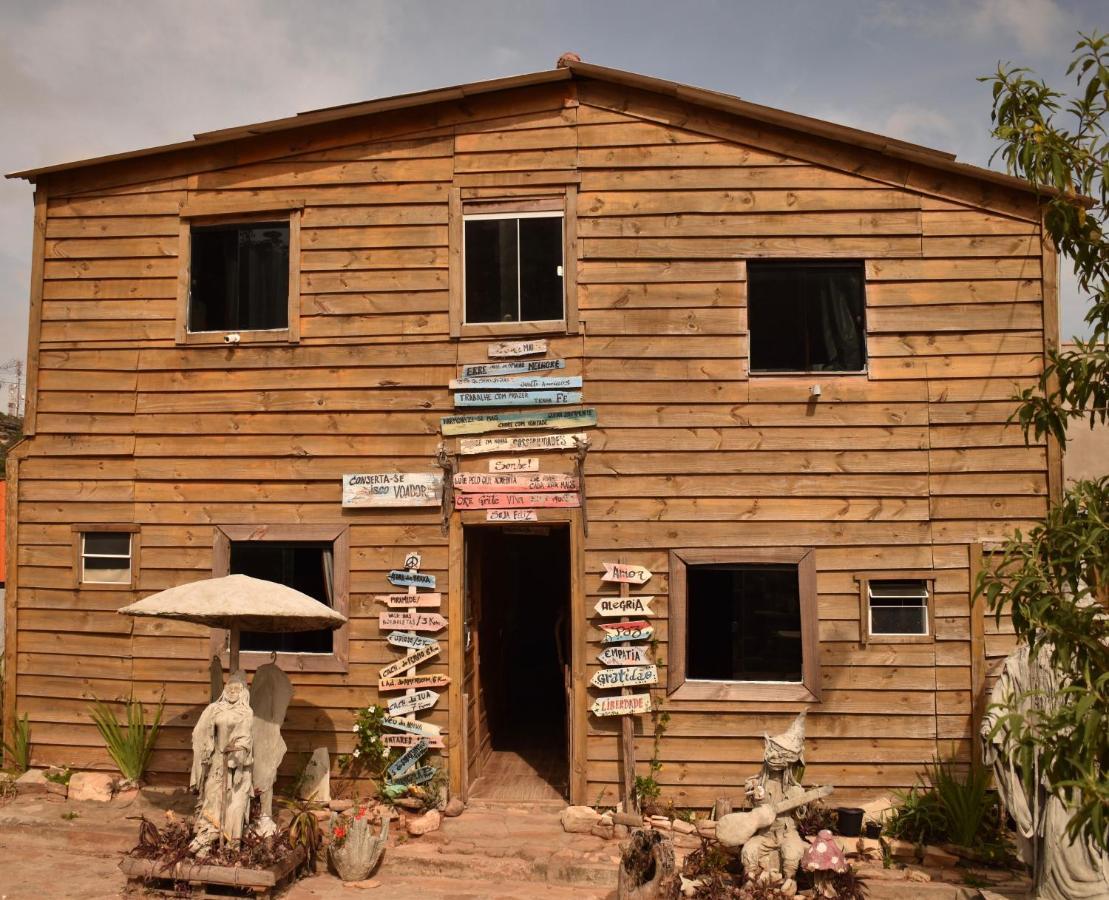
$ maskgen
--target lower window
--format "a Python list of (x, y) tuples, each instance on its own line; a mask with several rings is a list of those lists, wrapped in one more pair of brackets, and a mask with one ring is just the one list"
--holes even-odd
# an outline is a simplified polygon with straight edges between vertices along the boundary
[(819, 700), (819, 657), (814, 558), (811, 548), (778, 548), (770, 550), (680, 550), (670, 554), (670, 615), (668, 691), (681, 699)]

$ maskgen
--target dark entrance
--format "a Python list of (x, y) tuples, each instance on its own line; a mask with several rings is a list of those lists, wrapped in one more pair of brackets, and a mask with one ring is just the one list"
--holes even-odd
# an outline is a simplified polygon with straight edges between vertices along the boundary
[(568, 789), (568, 696), (570, 664), (570, 561), (569, 528), (564, 525), (474, 527), (466, 529), (467, 597), (467, 646), (466, 679), (468, 741), (467, 754), (472, 796), (484, 799), (527, 801), (564, 799)]

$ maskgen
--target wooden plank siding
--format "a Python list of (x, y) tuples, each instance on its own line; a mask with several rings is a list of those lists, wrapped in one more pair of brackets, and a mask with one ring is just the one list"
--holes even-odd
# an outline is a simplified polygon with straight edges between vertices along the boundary
[[(286, 730), (289, 772), (317, 745), (348, 753), (353, 708), (377, 702), (376, 669), (397, 658), (379, 633), (374, 602), (404, 549), (417, 548), (446, 598), (453, 549), (436, 510), (341, 510), (341, 476), (349, 471), (432, 469), (441, 417), (454, 409), (447, 385), (461, 364), (486, 361), (487, 340), (450, 337), (448, 197), (452, 185), (527, 194), (572, 172), (577, 194), (579, 333), (550, 336), (550, 355), (564, 358), (600, 421), (586, 463), (589, 530), (582, 557), (584, 609), (612, 591), (600, 582), (601, 564), (617, 555), (651, 568), (662, 684), (666, 683), (669, 550), (810, 545), (816, 548), (822, 701), (809, 707), (806, 780), (840, 785), (844, 797), (908, 786), (935, 753), (970, 758), (972, 713), (968, 545), (995, 540), (1043, 515), (1048, 501), (1047, 450), (1008, 424), (1015, 390), (1033, 384), (1043, 365), (1044, 306), (1039, 214), (1027, 196), (856, 154), (851, 149), (611, 84), (539, 86), (428, 108), (321, 126), (298, 136), (264, 135), (228, 150), (175, 154), (162, 172), (152, 160), (44, 182), (44, 238), (32, 428), (19, 460), (16, 624), (8, 643), (17, 673), (17, 709), (31, 715), (34, 765), (109, 766), (87, 712), (91, 698), (166, 700), (166, 721), (151, 768), (159, 779), (186, 779), (190, 730), (207, 698), (208, 631), (184, 624), (123, 619), (114, 610), (140, 596), (211, 574), (214, 528), (230, 524), (350, 524), (350, 671), (292, 675), (296, 690)], [(178, 213), (183, 202), (301, 202), (300, 342), (281, 346), (181, 346), (175, 341)], [(748, 374), (746, 259), (797, 257), (865, 260), (869, 366), (865, 375), (753, 376)], [(736, 797), (761, 757), (763, 732), (784, 728), (800, 702), (663, 701), (672, 718), (661, 749), (663, 793), (679, 807), (708, 806), (720, 795)], [(934, 641), (861, 646), (857, 573), (923, 570), (935, 571)], [(75, 590), (71, 526), (81, 523), (136, 524), (142, 529), (142, 559), (136, 590)], [(575, 800), (618, 799), (617, 724), (578, 712), (585, 754)], [(446, 691), (429, 718), (449, 731), (481, 709), (473, 671), (451, 672), (470, 708), (452, 713)], [(591, 621), (580, 653), (593, 675), (601, 634)], [(651, 718), (636, 720), (638, 759), (651, 756)], [(569, 455), (546, 454), (543, 471), (572, 472)], [(986, 623), (990, 659), (1011, 640)], [(447, 673), (447, 654), (422, 671)], [(462, 469), (480, 471), (483, 458), (463, 458)]]

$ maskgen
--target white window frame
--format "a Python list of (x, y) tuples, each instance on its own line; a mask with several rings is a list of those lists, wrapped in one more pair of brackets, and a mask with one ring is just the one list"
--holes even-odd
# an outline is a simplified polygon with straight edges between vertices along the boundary
[[(139, 563), (139, 531), (137, 526), (123, 525), (83, 525), (73, 525), (74, 582), (77, 588), (83, 590), (128, 590), (135, 587)], [(86, 580), (85, 560), (90, 558), (127, 560), (128, 574), (126, 580), (116, 581), (95, 581)], [(85, 546), (88, 535), (125, 534), (128, 538), (128, 552), (126, 556), (118, 554), (88, 553)]]
[[(867, 586), (868, 608), (868, 631), (873, 638), (886, 637), (909, 637), (922, 638), (930, 635), (932, 625), (929, 610), (931, 595), (931, 591), (927, 580), (923, 579), (877, 579), (869, 580)], [(904, 583), (909, 582), (919, 582), (923, 591), (923, 595), (901, 598), (919, 600), (924, 616), (924, 631), (908, 632), (897, 632), (875, 631), (873, 623), (873, 602), (875, 598), (874, 585), (888, 582)], [(880, 597), (878, 599), (894, 599)]]
[[(913, 570), (909, 571), (881, 571), (857, 572), (853, 575), (859, 586), (859, 644), (864, 647), (871, 642), (879, 644), (914, 643), (931, 643), (935, 641), (935, 629), (934, 624), (936, 620), (935, 603), (935, 572), (928, 570)], [(922, 582), (926, 596), (924, 601), (926, 630), (924, 633), (872, 633), (870, 605), (871, 582)]]

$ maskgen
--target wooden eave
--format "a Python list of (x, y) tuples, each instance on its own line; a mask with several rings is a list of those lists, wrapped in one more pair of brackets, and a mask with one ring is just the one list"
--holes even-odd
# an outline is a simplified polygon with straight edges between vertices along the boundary
[(1055, 195), (1054, 189), (1036, 188), (1024, 179), (957, 161), (954, 154), (750, 102), (728, 94), (584, 62), (572, 62), (552, 70), (478, 82), (319, 109), (277, 119), (196, 134), (191, 140), (8, 173), (7, 178), (25, 179), (33, 183), (42, 176), (238, 141), (256, 136), (463, 99), (489, 93), (580, 78), (604, 82), (666, 96), (676, 100), (871, 151), (887, 156), (1027, 193)]

